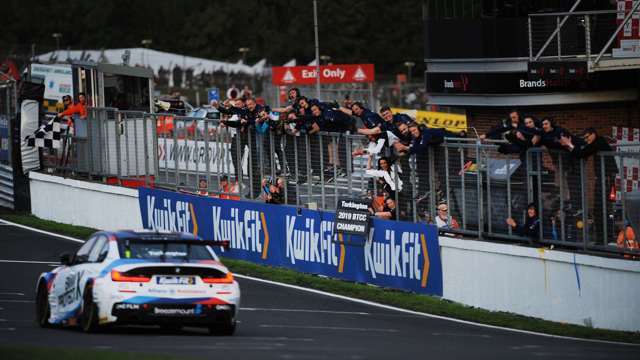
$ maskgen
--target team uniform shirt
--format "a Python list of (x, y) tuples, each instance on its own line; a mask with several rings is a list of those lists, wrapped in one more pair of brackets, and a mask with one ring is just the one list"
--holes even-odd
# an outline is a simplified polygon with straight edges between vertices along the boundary
[(363, 109), (363, 111), (359, 117), (367, 129), (372, 129), (374, 128), (382, 125), (384, 121), (380, 116), (379, 114), (375, 113), (370, 110), (366, 109)]

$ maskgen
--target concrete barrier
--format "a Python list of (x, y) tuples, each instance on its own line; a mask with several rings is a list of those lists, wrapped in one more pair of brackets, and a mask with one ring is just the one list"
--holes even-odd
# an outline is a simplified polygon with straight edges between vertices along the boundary
[(440, 237), (444, 287), (443, 297), (453, 301), (494, 311), (505, 311), (548, 320), (615, 330), (640, 331), (640, 262), (636, 261), (601, 257), (554, 250), (539, 249), (513, 245)]
[(142, 229), (142, 224), (140, 218), (137, 189), (133, 189), (75, 180), (33, 172), (29, 172), (31, 199), (31, 208), (34, 215), (40, 218), (68, 224), (83, 226), (106, 230), (129, 229)]

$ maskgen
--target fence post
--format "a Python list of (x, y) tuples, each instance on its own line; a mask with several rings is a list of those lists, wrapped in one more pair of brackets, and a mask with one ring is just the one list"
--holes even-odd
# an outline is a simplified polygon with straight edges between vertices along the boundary
[(338, 173), (337, 164), (339, 160), (339, 148), (338, 150), (339, 145), (340, 135), (331, 135), (332, 146), (333, 158), (333, 174), (334, 196), (334, 209), (337, 209), (339, 192), (338, 191)]
[[(295, 161), (294, 167), (296, 183), (295, 185), (296, 189), (296, 206), (300, 206), (300, 183), (301, 179), (299, 169), (299, 163), (298, 144), (300, 136), (298, 133), (298, 136), (292, 135), (293, 142), (294, 148), (294, 163)], [(306, 166), (309, 166), (308, 162)]]
[[(599, 165), (600, 163), (600, 171), (601, 195), (601, 201), (602, 221), (603, 245), (607, 245), (609, 237), (608, 236), (608, 222), (607, 203), (606, 192), (607, 194), (606, 185), (605, 170), (604, 163), (605, 159), (604, 155), (598, 154), (595, 155), (600, 157)], [(623, 225), (623, 231), (624, 229), (624, 223)], [(616, 159), (611, 159), (614, 161)]]
[(319, 151), (320, 171), (320, 177), (321, 199), (321, 204), (322, 210), (326, 210), (325, 193), (325, 188), (324, 165), (324, 142), (322, 136), (318, 132)]
[[(564, 179), (564, 167), (563, 156), (559, 155), (559, 166), (558, 171), (560, 175), (559, 180), (560, 178), (560, 208), (559, 210), (561, 214), (564, 214), (564, 209), (565, 193), (566, 189), (564, 187), (565, 182)], [(564, 215), (562, 215), (560, 220), (561, 232), (561, 240), (564, 241), (565, 239), (565, 222)]]
[(477, 168), (476, 172), (477, 176), (476, 180), (477, 194), (478, 227), (478, 239), (482, 240), (483, 236), (484, 226), (484, 220), (482, 212), (483, 204), (482, 178), (482, 170), (483, 166), (480, 151), (481, 144), (478, 142), (476, 142), (476, 148)]
[[(449, 152), (448, 154), (449, 147), (445, 145), (443, 145), (445, 156), (445, 193), (448, 211), (448, 215), (449, 219), (447, 220), (451, 221), (452, 213), (451, 201), (450, 196), (451, 196), (450, 189), (449, 163)], [(446, 140), (445, 143), (446, 145)]]
[(416, 189), (416, 155), (410, 155), (409, 161), (410, 167), (410, 174), (411, 188), (412, 194), (411, 199), (413, 199), (412, 209), (413, 211), (413, 222), (417, 222), (418, 218), (417, 214), (417, 210), (418, 204), (416, 200), (418, 195)]
[(311, 202), (312, 198), (312, 184), (313, 180), (311, 171), (312, 169), (310, 149), (310, 142), (313, 135), (305, 134), (305, 156), (307, 167), (307, 194), (308, 192), (307, 208)]
[(149, 153), (148, 140), (147, 131), (147, 127), (148, 119), (147, 114), (143, 113), (141, 117), (142, 121), (143, 133), (143, 148), (145, 173), (144, 178), (144, 183), (147, 188), (149, 184), (149, 167), (150, 169), (149, 163), (150, 159), (148, 158), (155, 153), (153, 149), (151, 150), (151, 154)]
[(121, 176), (122, 155), (121, 144), (121, 138), (118, 130), (121, 122), (123, 121), (121, 119), (122, 115), (118, 110), (115, 114), (114, 123), (114, 132), (116, 148), (117, 173), (117, 179), (118, 185), (122, 185), (120, 180)]
[[(241, 136), (244, 136), (239, 129), (241, 128), (235, 128), (237, 141), (235, 143), (236, 149), (236, 162), (235, 166), (236, 180), (238, 185), (241, 198), (246, 199), (243, 189), (244, 182), (243, 165), (243, 157), (244, 145)], [(251, 181), (251, 160), (249, 156), (247, 159), (249, 179), (249, 196), (253, 199), (253, 187)]]
[[(484, 151), (481, 153), (487, 156), (483, 158), (484, 167), (486, 170), (486, 179), (487, 207), (486, 205), (487, 213), (487, 229), (489, 234), (492, 234), (492, 210), (491, 187), (491, 176), (489, 166), (489, 161), (488, 154)], [(509, 173), (508, 168), (506, 173), (508, 178)], [(484, 195), (483, 197), (483, 205), (484, 203)]]
[(580, 159), (580, 168), (581, 190), (581, 199), (582, 211), (583, 233), (583, 249), (586, 250), (589, 237), (588, 212), (589, 212), (588, 201), (586, 193), (586, 184), (584, 164), (584, 159)]
[[(507, 168), (506, 175), (507, 197), (507, 212), (508, 218), (512, 218), (512, 205), (511, 182), (511, 171), (510, 173), (511, 165), (511, 157), (507, 156), (506, 161)], [(508, 235), (511, 236), (512, 234), (512, 228), (511, 226), (507, 226)], [(526, 162), (526, 157), (525, 160)]]
[(430, 194), (429, 199), (430, 199), (429, 204), (429, 210), (432, 215), (436, 213), (437, 191), (435, 187), (435, 179), (434, 152), (433, 147), (429, 145), (428, 150), (428, 174), (427, 174), (429, 185), (429, 190)]
[(540, 243), (543, 239), (543, 230), (544, 232), (543, 223), (543, 214), (542, 191), (542, 157), (539, 151), (536, 158), (537, 162), (536, 167), (537, 165), (536, 174), (537, 174), (536, 181), (536, 185), (538, 190), (537, 194), (538, 204), (538, 208), (539, 228), (539, 239)]

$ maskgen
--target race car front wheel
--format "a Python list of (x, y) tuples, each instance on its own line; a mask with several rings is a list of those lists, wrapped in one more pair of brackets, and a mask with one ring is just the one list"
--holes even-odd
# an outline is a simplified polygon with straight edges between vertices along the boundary
[(45, 284), (41, 283), (38, 287), (36, 298), (36, 321), (40, 327), (50, 327), (51, 325), (49, 321), (50, 313), (50, 307), (48, 299), (48, 292)]
[(83, 331), (87, 333), (95, 332), (99, 329), (98, 318), (98, 308), (93, 299), (92, 292), (93, 294), (93, 289), (91, 285), (88, 285), (85, 289), (83, 298), (83, 302), (82, 313), (80, 317), (80, 323)]

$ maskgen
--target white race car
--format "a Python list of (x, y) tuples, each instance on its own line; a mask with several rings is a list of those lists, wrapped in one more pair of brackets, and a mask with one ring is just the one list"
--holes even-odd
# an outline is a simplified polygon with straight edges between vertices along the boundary
[(240, 301), (240, 289), (232, 274), (219, 260), (213, 248), (219, 246), (228, 246), (228, 241), (206, 241), (190, 234), (122, 231), (114, 232), (97, 232), (72, 255), (66, 254), (61, 255), (61, 266), (40, 275), (36, 289), (36, 318), (40, 326), (46, 327), (54, 324), (79, 325), (85, 332), (92, 332), (107, 324), (151, 324), (174, 328), (185, 326), (207, 327), (212, 334), (232, 335), (236, 327), (236, 318)]

